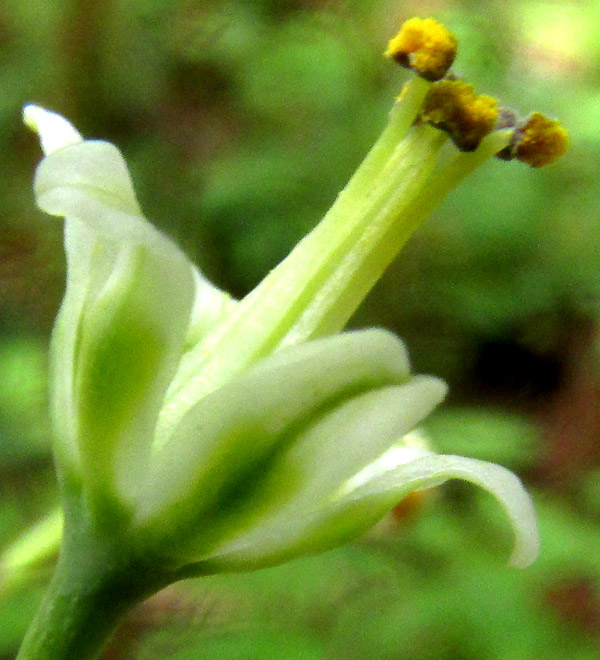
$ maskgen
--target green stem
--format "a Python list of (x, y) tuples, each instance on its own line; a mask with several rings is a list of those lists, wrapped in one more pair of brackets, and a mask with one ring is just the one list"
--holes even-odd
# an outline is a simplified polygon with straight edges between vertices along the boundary
[[(420, 109), (430, 88), (431, 83), (415, 75), (405, 86), (401, 95), (392, 108), (387, 125), (357, 170), (352, 177), (352, 190), (362, 189), (367, 190), (373, 185), (373, 176), (376, 176), (391, 156), (398, 145), (408, 132)], [(340, 197), (346, 193), (342, 192)]]
[(37, 614), (31, 624), (16, 660), (92, 660), (97, 657), (120, 620), (134, 605), (173, 581), (155, 568), (151, 570), (134, 560), (123, 544), (108, 535), (100, 536), (89, 527), (81, 528), (87, 517), (73, 515), (67, 522), (65, 537), (55, 574), (43, 599)]

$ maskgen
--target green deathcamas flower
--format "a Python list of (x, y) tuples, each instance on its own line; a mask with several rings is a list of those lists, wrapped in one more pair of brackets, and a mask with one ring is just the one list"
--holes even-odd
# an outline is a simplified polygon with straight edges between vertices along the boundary
[[(508, 515), (517, 536), (511, 564), (524, 567), (533, 561), (539, 548), (534, 509), (518, 478), (503, 467), (463, 457), (439, 455), (409, 442), (406, 435), (444, 398), (446, 387), (438, 378), (411, 374), (405, 346), (392, 333), (379, 329), (342, 332), (349, 318), (415, 229), (463, 178), (491, 157), (516, 158), (535, 167), (550, 163), (566, 149), (566, 135), (560, 124), (537, 113), (523, 119), (448, 72), (456, 53), (456, 38), (432, 19), (411, 19), (390, 43), (386, 55), (416, 73), (394, 104), (387, 128), (324, 218), (254, 290), (237, 302), (206, 280), (184, 253), (145, 219), (136, 200), (128, 170), (118, 148), (104, 141), (84, 140), (65, 118), (34, 105), (24, 108), (25, 122), (39, 134), (45, 155), (35, 176), (35, 194), (40, 209), (65, 219), (67, 290), (53, 333), (51, 352), (54, 447), (65, 509), (64, 539), (57, 574), (19, 658), (93, 657), (124, 608), (170, 582), (187, 576), (258, 568), (334, 547), (363, 533), (407, 494), (457, 477), (478, 484), (496, 496)], [(54, 630), (49, 646), (40, 630)]]

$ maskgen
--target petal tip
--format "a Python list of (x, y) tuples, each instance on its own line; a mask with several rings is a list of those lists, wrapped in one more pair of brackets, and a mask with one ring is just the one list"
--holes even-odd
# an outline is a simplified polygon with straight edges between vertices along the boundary
[(531, 542), (526, 545), (518, 544), (514, 549), (508, 562), (508, 565), (513, 568), (522, 569), (527, 568), (535, 562), (539, 554), (539, 542), (536, 538), (535, 542)]
[(540, 542), (535, 513), (532, 503), (529, 500), (528, 507), (529, 511), (525, 519), (521, 525), (517, 525), (513, 522), (515, 533), (515, 540), (514, 547), (508, 562), (509, 566), (514, 568), (523, 569), (528, 567), (536, 561), (540, 551)]
[(449, 478), (460, 478), (480, 486), (493, 495), (505, 510), (513, 529), (515, 539), (512, 553), (508, 563), (512, 567), (525, 568), (532, 564), (538, 556), (540, 544), (536, 515), (532, 500), (519, 478), (509, 470), (499, 465), (478, 460), (454, 456), (441, 457), (449, 464), (445, 474)]
[(26, 104), (23, 109), (23, 120), (26, 126), (38, 134), (44, 155), (48, 155), (59, 149), (82, 141), (83, 139), (77, 130), (65, 118), (60, 115), (33, 104)]

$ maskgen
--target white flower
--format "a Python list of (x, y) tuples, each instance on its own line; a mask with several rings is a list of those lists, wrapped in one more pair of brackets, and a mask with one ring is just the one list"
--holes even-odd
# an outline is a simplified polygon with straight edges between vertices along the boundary
[(443, 398), (446, 386), (436, 378), (411, 375), (405, 348), (395, 336), (383, 330), (348, 332), (307, 341), (282, 327), (291, 308), (302, 326), (312, 299), (328, 295), (326, 288), (287, 308), (280, 301), (297, 295), (288, 269), (272, 273), (268, 282), (239, 304), (205, 280), (179, 248), (147, 222), (140, 211), (123, 158), (113, 145), (100, 141), (84, 141), (66, 120), (36, 106), (25, 108), (25, 121), (39, 133), (46, 156), (36, 173), (35, 192), (39, 207), (53, 215), (64, 216), (68, 274), (66, 293), (52, 338), (52, 399), (56, 454), (67, 501), (74, 502), (70, 515), (89, 515), (97, 529), (126, 538), (138, 557), (145, 553), (182, 575), (253, 568), (333, 547), (365, 531), (408, 493), (454, 478), (467, 479), (491, 491), (506, 509), (517, 537), (512, 563), (523, 567), (535, 559), (538, 541), (533, 506), (517, 478), (502, 467), (460, 457), (437, 455), (420, 448), (407, 450), (403, 439)]

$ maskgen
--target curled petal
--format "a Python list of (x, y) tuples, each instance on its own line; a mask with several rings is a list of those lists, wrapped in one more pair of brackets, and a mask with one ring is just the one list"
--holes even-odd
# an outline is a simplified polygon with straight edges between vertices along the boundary
[(385, 457), (371, 472), (364, 484), (356, 487), (352, 483), (348, 484), (348, 492), (342, 496), (348, 503), (372, 500), (384, 500), (391, 496), (390, 502), (396, 502), (408, 492), (436, 486), (450, 479), (461, 479), (482, 487), (493, 495), (504, 509), (513, 527), (515, 535), (515, 543), (509, 562), (512, 566), (522, 568), (528, 566), (536, 559), (539, 549), (539, 540), (535, 512), (531, 499), (518, 478), (509, 470), (501, 466), (483, 461), (458, 456), (430, 454), (406, 463), (397, 464), (393, 456)]
[(38, 106), (29, 104), (24, 107), (23, 112), (23, 119), (25, 124), (34, 131), (38, 133), (40, 140), (43, 152), (47, 155), (63, 147), (83, 141), (83, 137), (79, 133), (66, 119), (59, 115)]
[(405, 384), (375, 389), (346, 401), (311, 423), (294, 438), (293, 444), (274, 461), (268, 474), (255, 483), (251, 491), (254, 501), (244, 510), (234, 509), (230, 521), (226, 521), (235, 532), (220, 541), (207, 553), (209, 564), (215, 562), (230, 570), (270, 565), (303, 554), (320, 551), (338, 545), (364, 531), (386, 512), (378, 506), (369, 507), (339, 524), (339, 494), (348, 482), (424, 418), (443, 399), (446, 389), (441, 381), (428, 377), (414, 377)]
[(463, 479), (483, 487), (496, 497), (507, 513), (515, 532), (515, 545), (509, 562), (513, 567), (524, 568), (536, 559), (539, 549), (539, 540), (535, 513), (531, 500), (517, 477), (501, 466), (461, 457), (429, 454), (407, 462), (378, 477), (371, 475), (366, 483), (348, 492), (347, 487), (352, 485), (352, 481), (322, 504), (307, 511), (288, 511), (288, 517), (279, 517), (263, 529), (260, 535), (250, 533), (231, 540), (215, 550), (214, 554), (190, 568), (190, 572), (212, 572), (244, 570), (277, 564), (301, 555), (318, 552), (337, 546), (365, 532), (401, 499), (411, 492), (435, 486), (454, 478)]
[[(65, 244), (67, 256), (67, 289), (53, 335), (52, 356), (54, 414), (59, 461), (87, 474), (85, 481), (92, 490), (107, 488), (132, 501), (150, 454), (154, 428), (166, 389), (174, 374), (184, 346), (194, 295), (194, 276), (192, 263), (169, 239), (150, 225), (141, 213), (124, 160), (118, 150), (107, 142), (83, 141), (54, 150), (41, 163), (34, 178), (37, 203), (45, 212), (65, 217)], [(45, 142), (51, 141), (56, 122), (38, 121), (36, 127)]]

